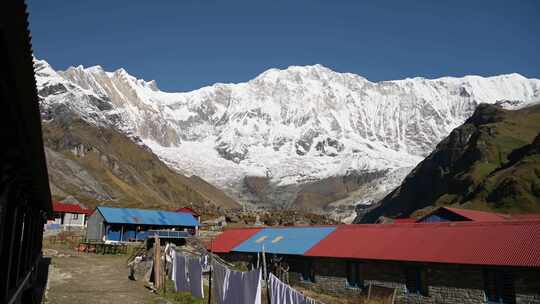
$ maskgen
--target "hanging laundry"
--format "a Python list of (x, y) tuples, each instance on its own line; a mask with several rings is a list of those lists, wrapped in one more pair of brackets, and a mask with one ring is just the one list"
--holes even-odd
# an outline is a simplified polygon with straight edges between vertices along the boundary
[(261, 304), (261, 273), (260, 269), (245, 272), (233, 271), (213, 260), (212, 265), (213, 270), (212, 277), (212, 291), (216, 298), (218, 304)]
[(260, 254), (261, 253), (257, 252), (257, 259), (256, 268), (259, 269), (260, 267)]
[(203, 259), (203, 272), (208, 272), (210, 271), (210, 267), (209, 263), (208, 254), (204, 254)]
[(305, 296), (288, 285), (279, 280), (276, 276), (271, 273), (269, 275), (270, 303), (273, 304), (316, 304), (315, 300)]
[(202, 277), (202, 271), (203, 271), (201, 262), (201, 258), (188, 258), (187, 268), (188, 274), (189, 283), (192, 295), (197, 298), (202, 299), (204, 298), (203, 284)]
[(167, 243), (164, 252), (165, 268), (167, 276), (172, 280), (174, 280), (172, 275), (173, 261), (175, 252), (175, 246), (170, 243)]
[(186, 257), (178, 253), (175, 253), (173, 260), (172, 276), (174, 283), (175, 289), (177, 292), (184, 291), (191, 291), (187, 275), (186, 262)]

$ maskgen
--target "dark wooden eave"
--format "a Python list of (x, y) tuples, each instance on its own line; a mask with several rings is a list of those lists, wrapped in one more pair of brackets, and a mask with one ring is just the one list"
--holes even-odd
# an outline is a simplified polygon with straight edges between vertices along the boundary
[[(0, 1), (0, 46), (1, 73), (9, 88), (4, 91), (6, 96), (2, 96), (1, 110), (6, 112), (7, 116), (11, 117), (9, 122), (0, 122), (1, 128), (9, 128), (9, 132), (15, 133), (16, 142), (0, 143), (0, 145), (19, 145), (19, 157), (22, 161), (18, 165), (24, 183), (28, 186), (27, 193), (34, 205), (38, 203), (43, 211), (52, 212), (51, 198), (42, 135), (39, 102), (34, 74), (31, 40), (28, 25), (25, 1), (10, 1)], [(8, 160), (2, 159), (3, 162)]]

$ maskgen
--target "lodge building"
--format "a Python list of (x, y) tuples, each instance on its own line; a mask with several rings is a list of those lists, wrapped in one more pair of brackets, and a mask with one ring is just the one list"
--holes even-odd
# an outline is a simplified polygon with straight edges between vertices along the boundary
[(191, 213), (129, 208), (118, 208), (98, 206), (91, 215), (88, 220), (86, 235), (87, 241), (106, 242), (130, 242), (143, 241), (147, 239), (150, 233), (159, 232), (161, 238), (173, 237), (173, 233), (177, 237), (192, 236), (197, 234), (199, 223)]
[[(540, 303), (540, 220), (539, 216), (525, 217), (488, 219), (486, 214), (476, 214), (477, 221), (469, 219), (453, 221), (439, 215), (447, 211), (436, 209), (435, 214), (441, 219), (436, 221), (423, 221), (429, 216), (412, 223), (341, 225), (322, 227), (286, 227), (231, 229), (225, 231), (213, 241), (211, 250), (229, 261), (254, 262), (258, 252), (266, 251), (269, 260), (276, 258), (286, 262), (290, 268), (289, 275), (291, 284), (309, 288), (314, 287), (332, 294), (344, 296), (358, 295), (367, 291), (368, 286), (379, 286), (395, 290), (395, 303)], [(474, 211), (468, 216), (475, 217)]]

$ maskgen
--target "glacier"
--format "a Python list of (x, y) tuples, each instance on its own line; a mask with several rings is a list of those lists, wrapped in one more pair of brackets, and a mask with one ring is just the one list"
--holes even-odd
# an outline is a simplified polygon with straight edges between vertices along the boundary
[(46, 61), (35, 59), (36, 80), (44, 120), (74, 112), (90, 123), (115, 128), (126, 134), (139, 144), (147, 146), (170, 167), (188, 175), (198, 175), (217, 186), (242, 203), (252, 206), (261, 205), (261, 197), (246, 188), (245, 177), (261, 177), (267, 180), (265, 205), (292, 207), (304, 185), (338, 176), (365, 176), (369, 173), (379, 172), (373, 178), (357, 183), (352, 192), (357, 192), (354, 198), (325, 206), (326, 211), (337, 217), (350, 217), (353, 207), (335, 211), (342, 205), (368, 204), (380, 198), (398, 185), (409, 171), (434, 149), (435, 145), (469, 117), (480, 103), (497, 103), (506, 108), (516, 109), (540, 102), (540, 79), (527, 79), (517, 73), (490, 77), (471, 76), (428, 79), (419, 77), (400, 80), (373, 82), (357, 74), (336, 72), (319, 64), (311, 66), (292, 66), (285, 69), (271, 69), (244, 83), (230, 84), (219, 83), (188, 92), (162, 92), (155, 82), (135, 78), (122, 68), (111, 73), (100, 67), (71, 67), (63, 71), (53, 69)]

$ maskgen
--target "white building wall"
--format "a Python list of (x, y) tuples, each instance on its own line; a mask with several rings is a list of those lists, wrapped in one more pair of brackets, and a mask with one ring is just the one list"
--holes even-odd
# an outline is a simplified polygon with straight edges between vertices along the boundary
[(85, 214), (64, 213), (63, 226), (76, 227), (84, 227), (85, 225)]

